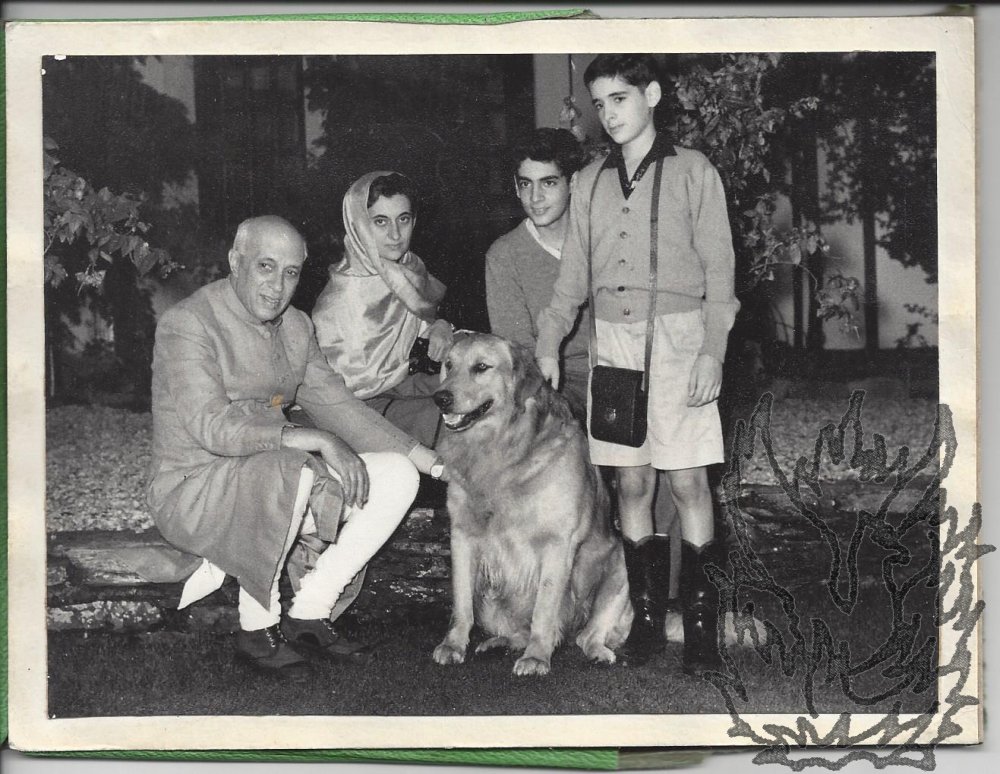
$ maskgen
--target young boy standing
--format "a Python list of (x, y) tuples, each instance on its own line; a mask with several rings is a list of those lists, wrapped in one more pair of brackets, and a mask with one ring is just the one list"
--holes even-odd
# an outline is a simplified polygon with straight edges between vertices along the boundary
[(585, 80), (602, 125), (614, 143), (610, 155), (585, 167), (574, 179), (570, 223), (551, 303), (540, 315), (536, 354), (543, 376), (559, 384), (558, 348), (590, 293), (588, 276), (591, 272), (599, 364), (643, 370), (649, 295), (653, 166), (663, 160), (658, 209), (658, 271), (655, 292), (653, 347), (649, 378), (648, 432), (644, 445), (636, 448), (590, 439), (591, 462), (616, 468), (620, 514), (636, 622), (625, 648), (626, 659), (641, 662), (662, 645), (663, 635), (653, 622), (654, 599), (667, 591), (651, 583), (654, 554), (652, 508), (657, 469), (666, 471), (680, 516), (683, 539), (681, 591), (684, 628), (684, 669), (690, 673), (721, 667), (717, 635), (717, 591), (704, 572), (705, 562), (716, 561), (713, 507), (706, 466), (725, 461), (717, 402), (728, 335), (739, 306), (734, 294), (734, 255), (723, 187), (718, 172), (701, 152), (675, 146), (654, 124), (654, 110), (662, 95), (654, 59), (647, 55), (599, 55), (585, 71)]
[[(569, 225), (570, 181), (583, 164), (584, 155), (577, 139), (566, 129), (539, 128), (523, 143), (515, 147), (512, 155), (515, 189), (526, 218), (514, 229), (496, 240), (486, 254), (486, 296), (492, 332), (534, 350), (537, 342), (539, 316), (550, 302)], [(677, 511), (667, 482), (660, 478), (654, 509), (656, 526), (663, 535), (653, 535), (649, 542), (662, 544), (654, 551), (664, 557), (653, 557), (651, 570), (659, 583), (669, 584), (670, 594), (654, 606), (654, 618), (661, 625), (671, 598), (676, 597), (680, 552)], [(584, 308), (560, 351), (560, 390), (569, 402), (574, 415), (585, 421), (590, 367), (588, 346), (590, 331), (589, 310)], [(674, 543), (669, 543), (666, 535), (675, 535)], [(671, 565), (670, 556), (677, 560)]]
[[(538, 315), (550, 302), (554, 283), (559, 272), (560, 259), (569, 221), (570, 180), (583, 164), (584, 156), (576, 138), (565, 129), (542, 128), (536, 130), (525, 143), (518, 145), (513, 152), (515, 190), (526, 217), (516, 228), (496, 240), (487, 251), (485, 267), (487, 308), (492, 332), (534, 351), (538, 332)], [(585, 309), (561, 349), (563, 374), (560, 390), (568, 400), (575, 415), (582, 419), (586, 414), (589, 367), (588, 352), (589, 322)]]

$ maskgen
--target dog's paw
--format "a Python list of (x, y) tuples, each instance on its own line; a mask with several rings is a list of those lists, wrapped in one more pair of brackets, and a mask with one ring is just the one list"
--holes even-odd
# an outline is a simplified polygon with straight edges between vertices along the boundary
[(515, 662), (513, 669), (513, 674), (517, 676), (542, 675), (548, 674), (550, 670), (550, 665), (549, 661), (529, 656), (523, 656)]
[(433, 654), (433, 658), (435, 662), (441, 665), (459, 664), (464, 663), (465, 657), (465, 649), (455, 647), (446, 641), (438, 645), (435, 649)]
[(501, 657), (510, 651), (510, 642), (506, 637), (496, 636), (488, 639), (480, 643), (475, 650), (476, 657), (489, 658)]
[(615, 653), (610, 648), (600, 645), (585, 652), (586, 657), (588, 658), (591, 664), (599, 666), (609, 666), (614, 664), (617, 659)]

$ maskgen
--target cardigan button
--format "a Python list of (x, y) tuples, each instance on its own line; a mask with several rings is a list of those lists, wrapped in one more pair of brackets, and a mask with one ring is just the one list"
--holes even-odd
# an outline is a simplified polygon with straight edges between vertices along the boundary
[(618, 286), (617, 291), (620, 293), (625, 291), (625, 286)]
[(625, 239), (629, 236), (627, 231), (621, 231), (619, 235), (621, 239)]
[(628, 206), (624, 206), (622, 209), (622, 213), (624, 214), (628, 214), (630, 212), (630, 208)]
[(625, 308), (623, 311), (624, 316), (630, 316), (631, 314), (631, 309), (629, 308)]

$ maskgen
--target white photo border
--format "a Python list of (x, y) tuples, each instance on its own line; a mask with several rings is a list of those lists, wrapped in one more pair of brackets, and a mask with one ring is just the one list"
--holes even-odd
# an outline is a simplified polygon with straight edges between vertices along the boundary
[[(9, 489), (9, 621), (9, 695), (11, 740), (20, 750), (174, 749), (289, 749), (459, 747), (743, 746), (747, 739), (728, 735), (733, 720), (727, 715), (672, 715), (447, 717), (447, 723), (431, 717), (227, 717), (224, 738), (219, 734), (219, 717), (168, 717), (49, 719), (47, 711), (45, 629), (45, 479), (43, 331), (41, 168), (41, 56), (46, 55), (376, 54), (569, 53), (612, 51), (672, 52), (884, 50), (934, 51), (937, 62), (939, 262), (949, 268), (939, 273), (940, 402), (951, 406), (960, 451), (947, 481), (948, 498), (965, 526), (979, 501), (978, 448), (975, 132), (973, 20), (967, 17), (898, 18), (553, 20), (493, 26), (424, 25), (416, 36), (413, 24), (321, 21), (10, 23), (7, 29), (7, 73), (8, 407)], [(953, 719), (963, 730), (946, 743), (972, 743), (981, 739), (981, 705), (965, 707)], [(796, 714), (742, 716), (762, 733), (765, 722), (795, 727)], [(981, 668), (977, 649), (966, 690), (981, 696)], [(940, 629), (942, 655), (955, 645), (957, 633), (946, 625)], [(938, 692), (943, 701), (954, 685), (955, 675), (939, 677)], [(839, 715), (810, 719), (819, 731), (832, 728)], [(873, 725), (881, 716), (854, 715), (859, 727)], [(932, 726), (913, 742), (929, 742), (937, 730)]]

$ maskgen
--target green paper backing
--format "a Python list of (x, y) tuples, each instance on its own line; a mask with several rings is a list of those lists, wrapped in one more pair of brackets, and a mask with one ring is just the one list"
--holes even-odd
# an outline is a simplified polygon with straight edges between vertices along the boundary
[(404, 749), (392, 750), (372, 749), (338, 750), (200, 751), (105, 751), (83, 752), (30, 753), (31, 757), (61, 758), (79, 758), (186, 762), (191, 761), (262, 762), (284, 763), (309, 762), (360, 762), (405, 763), (581, 769), (600, 771), (640, 769), (686, 768), (700, 763), (709, 752), (705, 750), (670, 750), (650, 748), (636, 748), (632, 750), (620, 750), (613, 748), (523, 748), (501, 749), (457, 749)]

